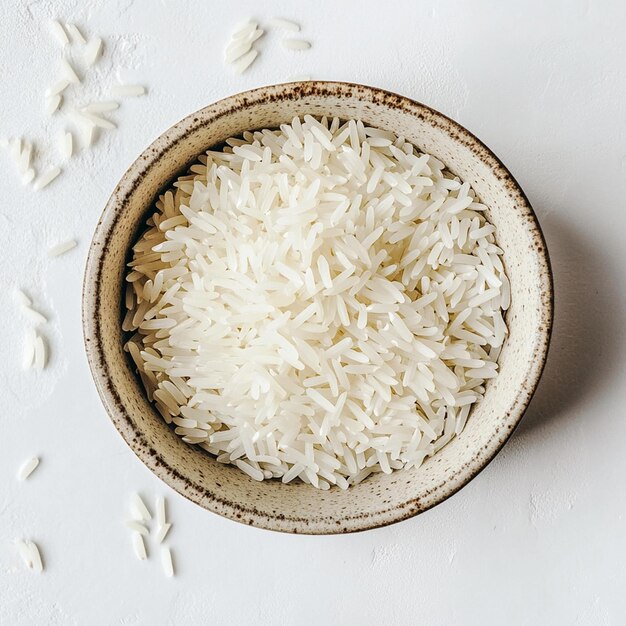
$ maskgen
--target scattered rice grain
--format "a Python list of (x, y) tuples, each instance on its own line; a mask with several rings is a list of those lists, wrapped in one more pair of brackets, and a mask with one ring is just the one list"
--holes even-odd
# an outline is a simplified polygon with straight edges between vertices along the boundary
[(55, 245), (48, 249), (48, 257), (52, 258), (60, 256), (76, 247), (77, 243), (73, 238), (64, 242)]
[(283, 47), (288, 50), (306, 50), (311, 48), (311, 43), (306, 40), (285, 38), (280, 41)]
[(19, 480), (22, 481), (26, 480), (35, 470), (39, 464), (39, 458), (33, 457), (23, 463), (19, 470), (18, 475)]

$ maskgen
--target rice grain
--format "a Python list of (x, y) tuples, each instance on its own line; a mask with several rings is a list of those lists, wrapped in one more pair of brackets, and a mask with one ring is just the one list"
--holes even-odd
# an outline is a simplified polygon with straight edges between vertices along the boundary
[(38, 371), (42, 370), (46, 367), (48, 358), (47, 350), (46, 345), (42, 336), (38, 334), (35, 339), (34, 350), (34, 369)]
[(73, 152), (73, 137), (70, 131), (66, 131), (62, 133), (59, 143), (60, 149), (62, 157), (67, 160), (72, 156)]
[(62, 47), (69, 44), (69, 39), (67, 34), (61, 23), (57, 20), (50, 20), (50, 29), (52, 33)]
[(66, 78), (69, 83), (77, 84), (80, 83), (80, 79), (74, 68), (70, 62), (66, 59), (62, 59), (61, 64), (63, 73), (65, 74)]
[(319, 119), (307, 115), (275, 130), (263, 129), (227, 139), (224, 151), (210, 150), (160, 198), (145, 231), (135, 244), (129, 268), (124, 330), (132, 336), (126, 347), (162, 417), (187, 444), (198, 445), (224, 463), (233, 464), (255, 481), (279, 478), (285, 483), (298, 479), (320, 489), (347, 488), (373, 473), (418, 466), (461, 432), (490, 379), (498, 374), (497, 357), (507, 332), (503, 312), (511, 297), (494, 231), (472, 189), (446, 170), (444, 164), (387, 130), (369, 127), (359, 120)]
[(19, 480), (22, 481), (26, 480), (35, 470), (38, 466), (40, 461), (37, 457), (32, 457), (23, 463), (19, 470), (18, 475)]
[(166, 577), (174, 577), (174, 570), (172, 556), (170, 548), (166, 546), (161, 546), (161, 559), (164, 572)]
[(38, 546), (33, 541), (25, 539), (19, 539), (15, 542), (22, 559), (27, 568), (39, 573), (43, 572), (43, 565), (40, 552)]
[(144, 95), (146, 92), (146, 88), (141, 85), (125, 84), (127, 85), (114, 85), (111, 89), (111, 94), (115, 97), (138, 97)]
[(67, 32), (71, 38), (73, 43), (81, 45), (85, 45), (86, 41), (84, 37), (76, 25), (72, 23), (66, 23), (65, 28)]
[(45, 103), (45, 111), (48, 116), (50, 116), (59, 109), (62, 103), (62, 97), (60, 94), (56, 94), (50, 96), (46, 98)]
[(37, 179), (34, 184), (34, 190), (40, 190), (46, 187), (60, 175), (61, 171), (59, 167), (54, 166), (49, 168), (43, 173)]
[(144, 536), (148, 536), (149, 532), (147, 528), (141, 523), (135, 520), (129, 520), (125, 523), (127, 527), (137, 533)]
[(307, 41), (300, 39), (294, 39), (286, 38), (281, 40), (281, 43), (284, 48), (288, 50), (306, 50), (311, 48), (311, 43)]
[(152, 517), (148, 509), (140, 495), (134, 492), (131, 497), (131, 513), (134, 519), (138, 521), (148, 521), (152, 519)]
[(73, 238), (64, 242), (55, 245), (48, 249), (48, 258), (54, 258), (62, 255), (76, 247), (77, 243)]
[(300, 25), (297, 23), (290, 20), (274, 17), (269, 22), (272, 27), (289, 31), (296, 32), (300, 31)]
[(135, 554), (139, 560), (147, 560), (147, 553), (145, 543), (141, 532), (134, 531), (132, 534), (133, 547)]
[(50, 98), (61, 93), (70, 85), (70, 81), (66, 79), (61, 79), (46, 89), (45, 93), (45, 97)]
[(157, 532), (155, 538), (155, 543), (160, 544), (164, 541), (172, 526), (172, 523), (164, 523), (158, 527)]
[(251, 50), (239, 59), (234, 65), (235, 73), (237, 74), (241, 74), (252, 65), (253, 62), (255, 61), (259, 54), (257, 50)]

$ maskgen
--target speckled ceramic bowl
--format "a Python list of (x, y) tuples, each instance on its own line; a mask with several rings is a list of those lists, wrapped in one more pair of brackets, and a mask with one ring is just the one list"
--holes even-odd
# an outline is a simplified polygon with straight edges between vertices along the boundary
[[(378, 89), (350, 84), (326, 82), (305, 82), (266, 87), (230, 97), (188, 116), (159, 137), (131, 166), (119, 183), (104, 210), (92, 242), (85, 275), (83, 302), (83, 323), (87, 355), (96, 385), (110, 418), (133, 451), (162, 480), (198, 505), (237, 521), (269, 529), (297, 533), (342, 533), (369, 529), (402, 520), (429, 509), (456, 492), (480, 472), (499, 451), (523, 415), (541, 374), (547, 354), (552, 318), (552, 284), (548, 255), (538, 221), (521, 189), (497, 157), (471, 133), (443, 115), (415, 101)], [(390, 475), (378, 474), (344, 492), (335, 488), (325, 492), (303, 484), (283, 484), (278, 481), (255, 482), (235, 467), (222, 465), (206, 454), (185, 444), (164, 422), (149, 403), (124, 351), (121, 327), (124, 275), (129, 249), (139, 233), (158, 193), (208, 148), (246, 130), (275, 127), (305, 113), (361, 119), (368, 124), (395, 132), (444, 162), (452, 172), (469, 182), (489, 209), (488, 217), (496, 227), (512, 289), (512, 304), (507, 317), (510, 334), (500, 355), (500, 375), (488, 384), (483, 401), (473, 410), (463, 433), (417, 469), (397, 471)]]

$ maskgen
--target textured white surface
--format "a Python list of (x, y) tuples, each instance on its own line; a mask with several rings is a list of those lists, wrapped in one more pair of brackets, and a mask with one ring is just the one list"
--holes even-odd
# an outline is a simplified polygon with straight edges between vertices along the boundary
[[(626, 180), (625, 5), (621, 0), (507, 3), (492, 1), (361, 3), (352, 0), (294, 3), (285, 1), (227, 3), (165, 0), (87, 0), (7, 0), (0, 5), (0, 136), (24, 135), (53, 156), (62, 118), (45, 116), (43, 91), (55, 79), (61, 51), (45, 23), (54, 16), (76, 23), (87, 38), (97, 32), (106, 42), (97, 73), (107, 85), (120, 81), (148, 85), (148, 96), (126, 100), (113, 115), (120, 129), (104, 133), (90, 154), (79, 154), (64, 165), (63, 175), (40, 194), (22, 187), (7, 152), (0, 152), (0, 305), (5, 312), (0, 337), (0, 625), (63, 624), (416, 624), (623, 624), (626, 620), (626, 541), (624, 473), (626, 340), (625, 326), (626, 204), (617, 186)], [(164, 487), (131, 453), (109, 423), (96, 395), (83, 353), (80, 320), (81, 279), (90, 237), (104, 203), (123, 171), (150, 141), (185, 114), (228, 94), (299, 75), (367, 83), (393, 90), (434, 106), (473, 130), (503, 159), (524, 188), (541, 219), (556, 273), (557, 318), (551, 355), (543, 381), (523, 424), (495, 461), (462, 492), (430, 512), (401, 524), (353, 536), (321, 537), (286, 536), (244, 527), (207, 513)], [(313, 48), (304, 52), (285, 52), (275, 30), (259, 42), (260, 58), (240, 77), (222, 64), (222, 50), (234, 25), (249, 16), (265, 21), (274, 15), (297, 20)], [(154, 494), (167, 494), (176, 577), (164, 578), (158, 548), (148, 542), (148, 561), (137, 561), (126, 521), (130, 492), (138, 489), (152, 507)], [(43, 329), (52, 354), (48, 369), (41, 374), (21, 370), (24, 321), (10, 292), (21, 285), (51, 322)], [(39, 577), (24, 568), (12, 540), (28, 536), (40, 546), (46, 570)], [(14, 478), (21, 461), (31, 455), (41, 456), (41, 468), (24, 484)], [(48, 246), (74, 236), (80, 245), (60, 258), (48, 259)], [(107, 99), (91, 85), (93, 99)]]

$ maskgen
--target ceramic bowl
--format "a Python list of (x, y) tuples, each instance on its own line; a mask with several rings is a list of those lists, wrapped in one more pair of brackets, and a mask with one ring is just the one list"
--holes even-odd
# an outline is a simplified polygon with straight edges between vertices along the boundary
[[(239, 522), (277, 531), (318, 534), (360, 531), (403, 520), (433, 507), (463, 487), (489, 463), (502, 447), (524, 413), (539, 380), (547, 354), (552, 320), (552, 283), (548, 254), (537, 219), (524, 193), (500, 160), (475, 136), (455, 122), (426, 106), (384, 90), (352, 84), (329, 82), (305, 82), (270, 86), (231, 96), (186, 117), (163, 134), (138, 157), (119, 182), (105, 208), (91, 244), (84, 281), (83, 322), (87, 356), (99, 394), (114, 425), (138, 457), (165, 483), (202, 507)], [(158, 194), (207, 149), (247, 130), (276, 127), (306, 113), (319, 116), (362, 119), (366, 124), (395, 132), (444, 162), (450, 171), (469, 182), (489, 209), (487, 217), (495, 226), (511, 285), (512, 303), (506, 319), (510, 333), (499, 357), (500, 374), (488, 384), (484, 398), (473, 410), (463, 432), (419, 468), (374, 475), (346, 491), (335, 488), (322, 492), (302, 483), (285, 484), (275, 480), (255, 482), (237, 468), (218, 464), (211, 456), (184, 443), (152, 408), (124, 350), (121, 326), (125, 263)]]

